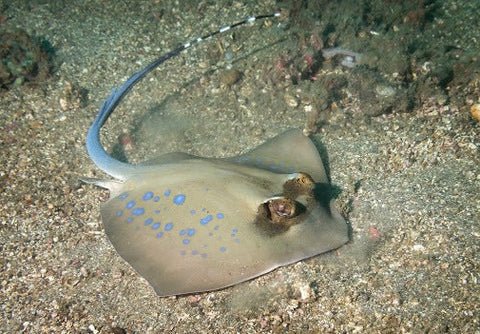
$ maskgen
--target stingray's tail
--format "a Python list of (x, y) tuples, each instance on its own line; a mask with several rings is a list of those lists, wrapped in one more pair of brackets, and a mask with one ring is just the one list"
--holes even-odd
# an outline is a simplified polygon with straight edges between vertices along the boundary
[(133, 75), (119, 88), (114, 88), (100, 109), (98, 114), (89, 129), (86, 140), (86, 145), (88, 153), (95, 164), (102, 170), (113, 177), (124, 180), (137, 171), (137, 166), (119, 161), (108, 154), (101, 144), (99, 136), (100, 130), (110, 115), (129, 91), (144, 77), (151, 71), (164, 62), (197, 43), (210, 38), (218, 34), (239, 26), (261, 19), (280, 16), (280, 13), (277, 12), (272, 14), (266, 15), (255, 16), (229, 26), (221, 28), (214, 32), (186, 43), (155, 60), (143, 69)]

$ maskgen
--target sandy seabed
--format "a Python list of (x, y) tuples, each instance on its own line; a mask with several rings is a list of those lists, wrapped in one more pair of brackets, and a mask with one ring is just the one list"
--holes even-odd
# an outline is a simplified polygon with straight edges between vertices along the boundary
[[(468, 78), (442, 85), (443, 94), (414, 95), (415, 105), (405, 112), (400, 104), (371, 115), (363, 104), (362, 92), (348, 90), (348, 83), (340, 87), (341, 96), (331, 95), (326, 107), (316, 100), (323, 76), (338, 75), (353, 83), (356, 69), (325, 62), (315, 69), (284, 65), (300, 35), (293, 20), (310, 7), (296, 8), (287, 2), (266, 1), (261, 5), (230, 1), (206, 2), (82, 1), (71, 3), (60, 1), (20, 1), (0, 6), (0, 29), (21, 28), (48, 41), (54, 50), (52, 75), (45, 81), (11, 87), (0, 92), (1, 134), (0, 212), (1, 286), (0, 331), (6, 333), (327, 333), (480, 333), (480, 168), (479, 145), (480, 123), (470, 116), (471, 107), (480, 103), (480, 74), (467, 70)], [(109, 91), (154, 58), (193, 37), (257, 13), (267, 13), (280, 7), (288, 16), (242, 28), (192, 49), (153, 72), (126, 100), (107, 123), (103, 139), (109, 149), (119, 151), (131, 161), (140, 161), (162, 152), (179, 151), (208, 156), (230, 156), (248, 150), (288, 128), (309, 128), (326, 149), (332, 183), (340, 190), (336, 206), (347, 216), (352, 229), (351, 241), (335, 251), (276, 270), (257, 279), (219, 291), (179, 297), (162, 298), (115, 253), (102, 228), (98, 207), (109, 198), (106, 191), (79, 182), (78, 176), (105, 177), (90, 161), (84, 147), (86, 131)], [(443, 24), (444, 39), (428, 39), (433, 50), (440, 42), (458, 51), (458, 59), (469, 52), (478, 55), (479, 30), (472, 6), (449, 0), (438, 2), (438, 9), (418, 31), (422, 35), (431, 27)], [(407, 12), (401, 24), (418, 23), (429, 4), (419, 10)], [(418, 76), (437, 64), (420, 63)], [(291, 79), (296, 67), (310, 78)], [(229, 77), (229, 67), (240, 73), (238, 81)], [(328, 44), (329, 35), (311, 33)], [(309, 39), (305, 44), (314, 49), (319, 46)], [(375, 56), (365, 67), (374, 66)], [(308, 67), (310, 59), (302, 58)]]

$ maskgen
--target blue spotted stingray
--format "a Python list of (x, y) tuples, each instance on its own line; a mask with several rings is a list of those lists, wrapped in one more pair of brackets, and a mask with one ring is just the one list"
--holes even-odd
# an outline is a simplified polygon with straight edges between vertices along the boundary
[(140, 164), (134, 165), (116, 160), (105, 151), (99, 139), (100, 130), (111, 113), (132, 87), (154, 68), (194, 44), (232, 27), (261, 18), (278, 15), (274, 14), (251, 18), (188, 43), (159, 58), (134, 75), (121, 87), (113, 90), (98, 113), (87, 134), (87, 150), (95, 165), (117, 180), (81, 179), (110, 190), (110, 200), (101, 206), (101, 214), (106, 234), (117, 251), (133, 268), (151, 284), (159, 296), (186, 294), (219, 289), (251, 279), (277, 268), (339, 247), (348, 241), (347, 224), (335, 208), (330, 193), (330, 187), (320, 155), (312, 141), (299, 130), (290, 130), (273, 138), (243, 155), (226, 159), (204, 158), (182, 153), (169, 153)]

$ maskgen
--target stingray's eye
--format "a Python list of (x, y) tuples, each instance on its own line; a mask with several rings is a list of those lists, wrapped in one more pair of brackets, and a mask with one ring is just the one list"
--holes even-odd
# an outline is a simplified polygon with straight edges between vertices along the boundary
[(283, 194), (291, 198), (296, 198), (300, 195), (313, 195), (313, 190), (315, 186), (315, 182), (309, 174), (300, 172), (302, 173), (296, 173), (290, 174), (288, 180), (284, 183), (283, 188), (284, 191)]

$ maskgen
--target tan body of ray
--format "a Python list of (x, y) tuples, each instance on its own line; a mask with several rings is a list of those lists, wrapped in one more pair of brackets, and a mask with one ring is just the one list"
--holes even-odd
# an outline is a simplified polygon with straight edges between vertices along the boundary
[(119, 254), (152, 285), (159, 296), (166, 296), (221, 289), (261, 275), (274, 269), (339, 247), (348, 241), (347, 224), (333, 206), (328, 180), (320, 156), (312, 141), (299, 130), (290, 130), (243, 155), (227, 159), (206, 159), (182, 153), (170, 153), (137, 165), (121, 162), (108, 155), (99, 141), (100, 129), (110, 114), (130, 89), (152, 69), (192, 45), (192, 41), (160, 58), (133, 76), (117, 90), (112, 91), (89, 130), (87, 137), (87, 151), (97, 167), (119, 180), (82, 179), (110, 190), (112, 198), (100, 208), (107, 236)]

